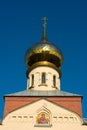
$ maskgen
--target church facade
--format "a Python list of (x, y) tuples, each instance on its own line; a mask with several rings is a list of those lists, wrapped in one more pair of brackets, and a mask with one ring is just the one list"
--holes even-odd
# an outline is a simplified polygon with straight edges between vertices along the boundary
[(63, 130), (86, 130), (87, 128), (87, 119), (82, 118), (82, 96), (80, 95), (75, 94), (67, 92), (61, 90), (60, 82), (61, 74), (61, 67), (63, 62), (63, 58), (60, 49), (56, 47), (53, 43), (51, 43), (47, 40), (46, 33), (46, 17), (44, 17), (44, 23), (43, 36), (41, 41), (35, 44), (30, 48), (27, 51), (25, 61), (26, 61), (27, 71), (26, 76), (27, 74), (27, 85), (26, 90), (14, 93), (7, 95), (4, 96), (5, 103), (4, 110), (4, 116), (2, 121), (0, 125), (0, 130), (16, 130), (14, 129), (23, 130), (30, 130), (28, 129), (35, 130), (45, 130), (43, 129), (50, 130), (54, 130), (58, 129)]

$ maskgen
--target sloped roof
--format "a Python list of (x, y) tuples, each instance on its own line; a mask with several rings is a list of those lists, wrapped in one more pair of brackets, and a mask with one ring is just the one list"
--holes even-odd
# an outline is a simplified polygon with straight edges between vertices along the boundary
[(87, 125), (87, 118), (83, 118), (83, 125)]
[(74, 97), (72, 96), (76, 96), (80, 97), (78, 96), (83, 97), (80, 95), (71, 93), (63, 91), (53, 90), (49, 91), (45, 91), (31, 90), (26, 90), (22, 91), (10, 94), (4, 95), (7, 96), (67, 96), (65, 97), (70, 96)]
[(2, 119), (0, 119), (0, 125), (2, 125)]

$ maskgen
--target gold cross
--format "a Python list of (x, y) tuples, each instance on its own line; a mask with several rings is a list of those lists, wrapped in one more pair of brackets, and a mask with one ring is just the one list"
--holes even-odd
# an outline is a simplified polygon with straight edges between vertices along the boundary
[(47, 17), (45, 17), (41, 19), (44, 21), (44, 27), (46, 24), (47, 19), (48, 21)]
[(44, 26), (44, 29), (43, 32), (44, 30), (43, 35), (43, 40), (46, 40), (46, 23), (47, 25), (46, 21), (49, 20), (45, 17), (41, 19), (44, 21), (43, 28)]

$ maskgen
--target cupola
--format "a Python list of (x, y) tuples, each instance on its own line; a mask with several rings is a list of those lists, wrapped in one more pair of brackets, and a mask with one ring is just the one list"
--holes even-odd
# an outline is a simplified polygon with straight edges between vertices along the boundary
[[(46, 31), (46, 22), (47, 18), (45, 17), (43, 18), (44, 22), (43, 35), (43, 36), (41, 41), (36, 43), (30, 48), (27, 51), (25, 59), (27, 68), (28, 68), (27, 71), (27, 76), (29, 79), (29, 74), (30, 74), (32, 70), (35, 70), (33, 69), (40, 67), (38, 68), (44, 67), (45, 67), (45, 68), (42, 73), (46, 74), (45, 73), (47, 72), (43, 72), (48, 70), (49, 69), (45, 70), (47, 67), (52, 69), (58, 72), (60, 78), (61, 75), (60, 68), (62, 64), (63, 60), (61, 52), (59, 48), (58, 48), (52, 43), (47, 40)], [(33, 80), (33, 77), (32, 78)]]

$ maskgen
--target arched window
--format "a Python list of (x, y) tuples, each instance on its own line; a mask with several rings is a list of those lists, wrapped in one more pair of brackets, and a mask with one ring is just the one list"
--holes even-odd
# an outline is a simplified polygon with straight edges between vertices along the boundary
[(43, 72), (42, 74), (41, 83), (44, 84), (46, 83), (46, 73)]
[(57, 76), (53, 75), (53, 86), (56, 86), (56, 77)]
[(31, 86), (34, 86), (34, 74), (32, 74), (31, 81)]

